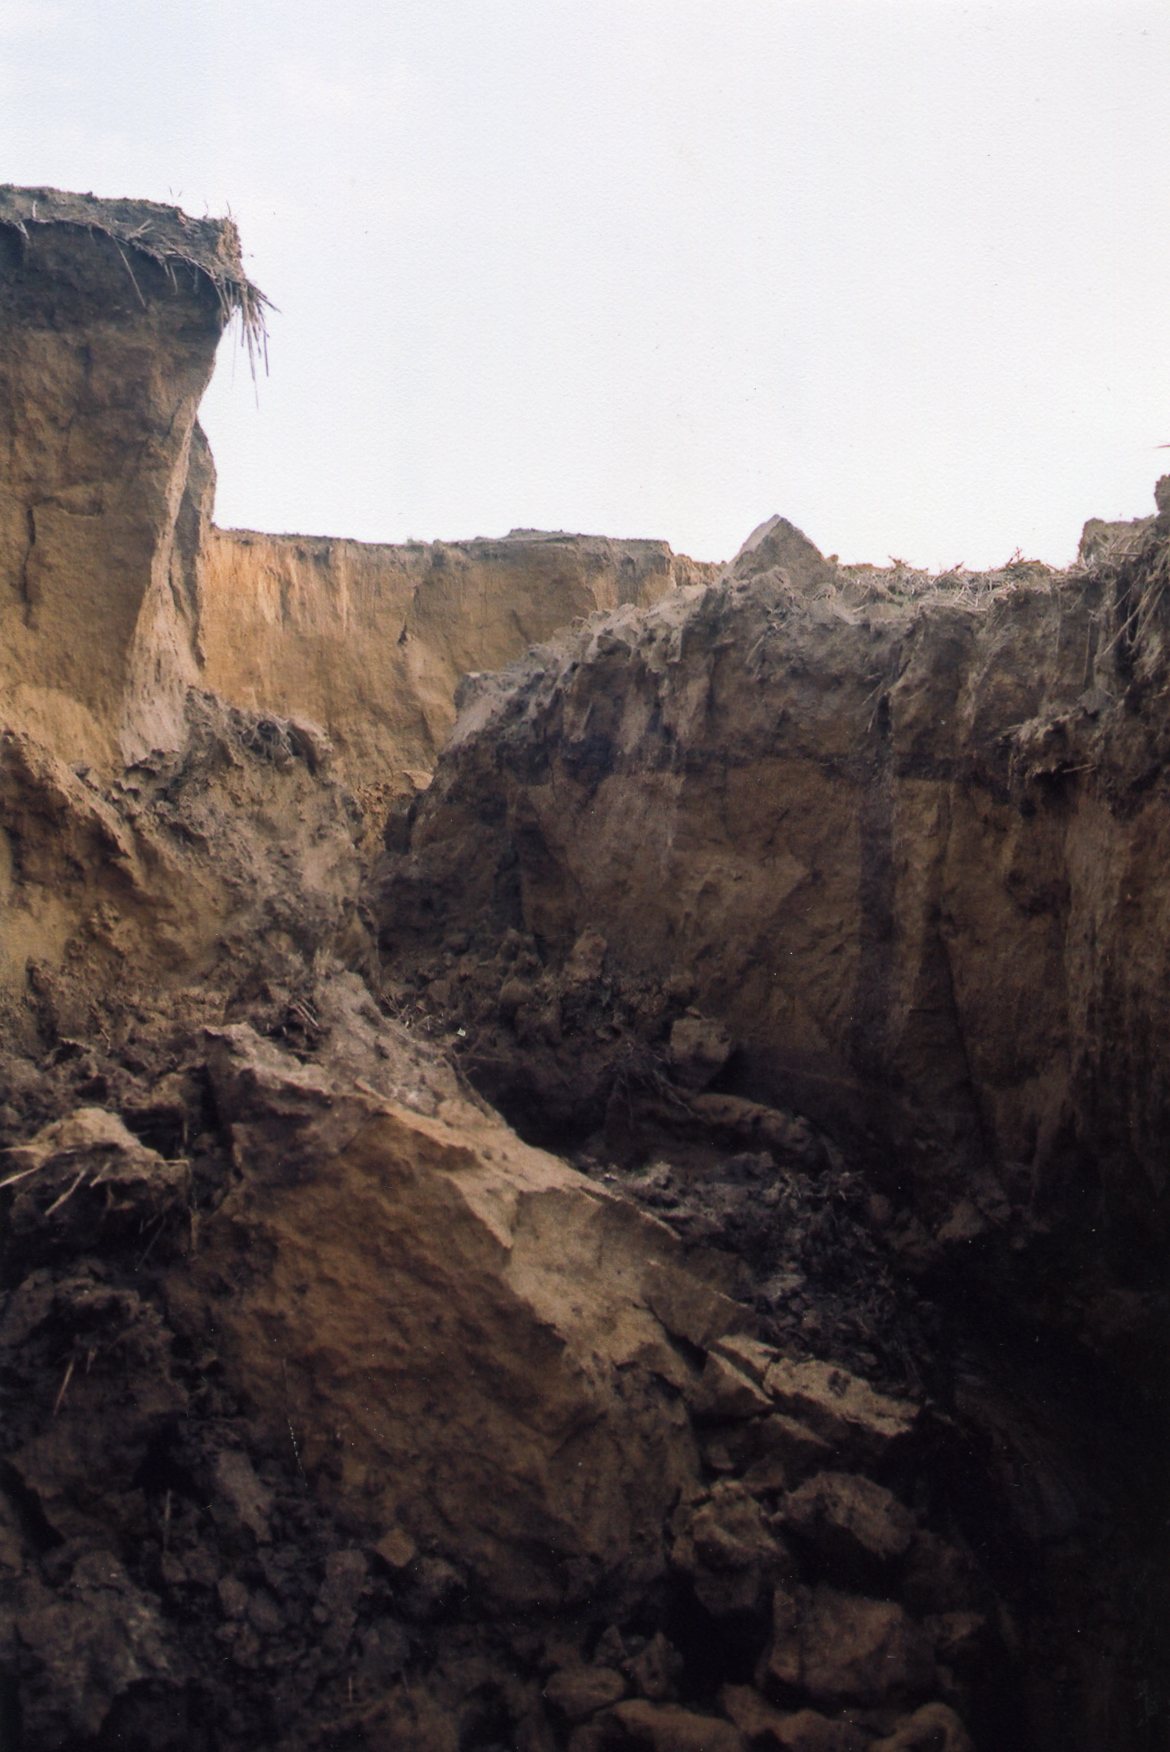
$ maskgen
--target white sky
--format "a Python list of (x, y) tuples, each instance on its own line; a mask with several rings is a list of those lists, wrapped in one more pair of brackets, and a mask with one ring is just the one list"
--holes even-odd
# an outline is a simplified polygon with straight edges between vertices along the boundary
[(1147, 515), (1170, 437), (1170, 9), (1165, 0), (971, 4), (942, 0), (255, 0), (0, 0), (0, 180), (176, 201), (193, 213), (233, 211), (242, 229), (248, 270), (277, 306), (258, 408), (244, 358), (227, 341), (202, 414), (219, 465), (218, 522), (389, 541), (498, 535), (514, 525), (660, 537), (698, 558), (728, 558), (757, 523), (777, 510), (840, 558), (986, 567), (1022, 550), (1060, 565), (1072, 559), (1084, 518)]

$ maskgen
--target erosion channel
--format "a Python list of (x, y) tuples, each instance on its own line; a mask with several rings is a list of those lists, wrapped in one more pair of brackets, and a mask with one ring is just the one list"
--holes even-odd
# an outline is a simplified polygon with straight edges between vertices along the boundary
[(537, 533), (397, 547), (216, 529), (213, 462), (195, 416), (227, 323), (260, 344), (265, 302), (243, 274), (235, 226), (149, 203), (0, 187), (0, 1746), (18, 1752), (1147, 1752), (1167, 1748), (1167, 1168), (1170, 1119), (1170, 478), (1135, 525), (1090, 523), (1070, 571), (1018, 559), (989, 575), (838, 565), (776, 516), (723, 568), (677, 557), (664, 542)]

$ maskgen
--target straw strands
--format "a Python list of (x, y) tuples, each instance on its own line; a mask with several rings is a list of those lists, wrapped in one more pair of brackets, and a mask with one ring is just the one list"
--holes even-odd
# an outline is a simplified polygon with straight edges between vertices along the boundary
[(105, 199), (46, 188), (27, 188), (0, 184), (0, 227), (8, 226), (28, 242), (31, 227), (73, 225), (108, 236), (117, 247), (138, 299), (145, 304), (127, 249), (142, 254), (163, 268), (177, 289), (176, 269), (184, 268), (209, 281), (218, 296), (224, 325), (237, 316), (253, 375), (259, 358), (267, 365), (265, 311), (273, 306), (243, 271), (239, 232), (232, 217), (195, 219), (173, 206), (142, 200)]

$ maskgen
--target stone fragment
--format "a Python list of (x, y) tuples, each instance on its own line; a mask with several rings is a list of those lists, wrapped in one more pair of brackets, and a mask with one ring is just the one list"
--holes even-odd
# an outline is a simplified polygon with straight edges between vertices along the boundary
[(887, 1229), (893, 1216), (893, 1206), (889, 1198), (882, 1194), (874, 1192), (870, 1194), (866, 1202), (867, 1215), (874, 1229), (880, 1232)]
[(186, 1554), (183, 1566), (190, 1581), (201, 1588), (210, 1589), (216, 1585), (218, 1573), (216, 1563), (210, 1552), (202, 1547), (197, 1547)]
[(761, 1497), (776, 1496), (787, 1490), (791, 1482), (790, 1471), (784, 1461), (776, 1454), (765, 1454), (753, 1462), (743, 1475), (743, 1486), (754, 1495)]
[(689, 1576), (697, 1599), (715, 1619), (758, 1609), (767, 1584), (786, 1577), (795, 1579), (796, 1569), (787, 1547), (767, 1525), (758, 1502), (740, 1484), (727, 1480), (716, 1485), (709, 1500), (676, 1516), (678, 1532), (671, 1558), (676, 1568)]
[(741, 1487), (729, 1482), (715, 1487), (710, 1499), (687, 1513), (685, 1532), (689, 1537), (698, 1561), (710, 1569), (721, 1570), (738, 1569), (780, 1549), (764, 1522), (759, 1506)]
[(272, 1493), (259, 1480), (247, 1454), (239, 1450), (223, 1448), (216, 1455), (213, 1473), (217, 1496), (213, 1509), (216, 1519), (228, 1526), (235, 1525), (247, 1528), (259, 1543), (270, 1543), (270, 1516), (272, 1505)]
[[(498, 996), (498, 1006), (501, 1014), (506, 1018), (510, 1019), (522, 1008), (530, 1003), (534, 995), (534, 988), (530, 983), (516, 977), (511, 977), (501, 985)], [(434, 996), (436, 982), (432, 982), (430, 990)]]
[(733, 1458), (721, 1430), (717, 1429), (713, 1432), (706, 1432), (701, 1440), (701, 1448), (705, 1465), (709, 1471), (718, 1474), (733, 1474), (741, 1470), (740, 1462)]
[(731, 1333), (720, 1338), (711, 1346), (712, 1351), (729, 1362), (759, 1386), (763, 1386), (769, 1367), (781, 1360), (781, 1354), (773, 1347), (745, 1333)]
[(621, 1674), (608, 1667), (592, 1665), (564, 1668), (554, 1673), (545, 1686), (543, 1696), (571, 1723), (576, 1724), (624, 1698), (627, 1692), (627, 1683)]
[[(167, 1588), (172, 1590), (185, 1586), (190, 1580), (189, 1572), (183, 1561), (170, 1552), (163, 1552), (160, 1561), (160, 1574)], [(2, 1557), (0, 1557), (0, 1567), (2, 1567)]]
[(777, 1512), (782, 1525), (813, 1551), (822, 1564), (835, 1573), (863, 1583), (883, 1573), (907, 1552), (914, 1530), (914, 1518), (889, 1491), (864, 1476), (838, 1472), (820, 1472), (785, 1497)]
[(775, 1724), (785, 1720), (784, 1714), (767, 1702), (758, 1690), (751, 1686), (741, 1685), (725, 1685), (719, 1695), (720, 1707), (753, 1748), (758, 1738), (765, 1744), (773, 1743), (761, 1738), (772, 1731)]
[(791, 1560), (783, 1543), (770, 1528), (758, 1503), (741, 1483), (727, 1479), (715, 1484), (708, 1500), (685, 1512), (683, 1532), (689, 1536), (698, 1561), (713, 1570), (733, 1570), (758, 1561), (781, 1562), (785, 1568), (791, 1568)]
[(802, 1682), (814, 1698), (871, 1703), (928, 1687), (934, 1679), (934, 1667), (929, 1642), (923, 1630), (896, 1603), (846, 1595), (821, 1584), (813, 1590), (811, 1606), (801, 1628)]
[(216, 1587), (217, 1597), (224, 1616), (230, 1620), (241, 1618), (246, 1614), (249, 1598), (248, 1591), (242, 1582), (235, 1576), (228, 1575), (220, 1578)]
[(749, 1149), (768, 1151), (775, 1157), (814, 1171), (824, 1165), (825, 1157), (823, 1146), (807, 1119), (741, 1097), (708, 1091), (691, 1096), (691, 1110), (712, 1132)]
[(794, 524), (777, 514), (769, 518), (752, 532), (738, 551), (729, 569), (732, 577), (737, 580), (752, 578), (773, 570), (781, 571), (790, 586), (804, 593), (810, 593), (819, 586), (832, 580), (836, 574), (836, 568)]
[(325, 1563), (325, 1573), (312, 1613), (315, 1624), (321, 1627), (319, 1633), (322, 1644), (334, 1658), (340, 1658), (347, 1648), (356, 1620), (359, 1603), (367, 1581), (368, 1567), (364, 1553), (355, 1549), (343, 1549), (329, 1554)]
[(360, 1631), (360, 1658), (356, 1664), (356, 1673), (361, 1683), (371, 1691), (384, 1691), (392, 1685), (409, 1663), (411, 1651), (411, 1640), (404, 1626), (391, 1617), (381, 1616)]
[(696, 1090), (706, 1089), (723, 1068), (732, 1051), (732, 1040), (726, 1028), (720, 1023), (695, 1011), (689, 1011), (672, 1025), (669, 1040), (670, 1063), (675, 1077), (684, 1087)]
[(250, 1597), (247, 1608), (247, 1618), (253, 1629), (263, 1635), (276, 1635), (285, 1628), (285, 1621), (272, 1595), (265, 1589), (261, 1588)]
[(646, 1268), (644, 1293), (647, 1304), (664, 1329), (673, 1336), (706, 1350), (743, 1320), (744, 1312), (742, 1306), (698, 1277), (661, 1266), (652, 1261)]
[(809, 1603), (808, 1590), (783, 1584), (774, 1589), (772, 1615), (772, 1639), (756, 1674), (758, 1686), (775, 1697), (784, 1698), (794, 1688), (800, 1687), (803, 1679), (803, 1626)]
[(603, 1632), (596, 1645), (593, 1655), (593, 1662), (601, 1666), (622, 1667), (629, 1655), (619, 1629), (614, 1625), (609, 1625)]
[(925, 1689), (933, 1682), (935, 1670), (929, 1639), (919, 1625), (896, 1603), (844, 1594), (822, 1584), (811, 1590), (780, 1585), (773, 1594), (773, 1636), (755, 1674), (758, 1687), (780, 1704), (791, 1700), (795, 1690), (809, 1694), (813, 1699), (832, 1704), (875, 1703)]
[(653, 1752), (744, 1752), (744, 1742), (738, 1730), (729, 1721), (695, 1713), (672, 1704), (656, 1704), (644, 1699), (634, 1699), (619, 1704), (607, 1713), (607, 1728), (611, 1722), (619, 1727), (626, 1739), (614, 1742), (600, 1741), (601, 1746), (612, 1743), (634, 1747), (648, 1747)]
[(946, 1220), (937, 1231), (937, 1240), (945, 1246), (968, 1244), (987, 1234), (990, 1225), (971, 1199), (963, 1198), (956, 1203)]
[(645, 1698), (656, 1702), (673, 1699), (677, 1696), (677, 1683), (683, 1669), (683, 1663), (677, 1650), (661, 1632), (657, 1632), (647, 1643), (640, 1653), (626, 1663), (626, 1670), (637, 1691)]
[(888, 1244), (897, 1256), (899, 1264), (904, 1270), (914, 1275), (928, 1275), (939, 1269), (945, 1256), (943, 1248), (918, 1217), (910, 1212), (903, 1212), (895, 1220), (888, 1234)]
[(878, 1461), (894, 1443), (908, 1438), (918, 1422), (918, 1407), (878, 1392), (857, 1376), (823, 1361), (781, 1358), (769, 1368), (765, 1381), (766, 1391), (781, 1411), (802, 1422), (842, 1454), (863, 1464)]
[(400, 1574), (406, 1571), (418, 1555), (415, 1542), (403, 1527), (396, 1524), (387, 1529), (373, 1546), (374, 1552), (393, 1574)]
[(812, 1710), (782, 1711), (769, 1704), (754, 1687), (726, 1686), (720, 1694), (720, 1702), (725, 1712), (746, 1740), (752, 1752), (859, 1752), (867, 1752), (869, 1737), (853, 1723), (834, 1720)]
[(455, 1566), (440, 1556), (429, 1554), (416, 1558), (405, 1575), (405, 1587), (401, 1597), (402, 1609), (409, 1617), (424, 1623), (439, 1617), (462, 1588), (462, 1578)]
[[(216, 1346), (235, 1390), (247, 1394), (257, 1419), (276, 1432), (294, 1431), (299, 1459), (316, 1499), (372, 1549), (406, 1502), (418, 1548), (447, 1552), (459, 1527), (459, 1585), (497, 1603), (594, 1598), (603, 1584), (637, 1589), (664, 1575), (667, 1557), (661, 1531), (672, 1506), (698, 1478), (699, 1460), (690, 1426), (678, 1401), (660, 1390), (664, 1370), (689, 1371), (645, 1304), (646, 1275), (705, 1297), (669, 1230), (550, 1156), (525, 1145), (496, 1118), (452, 1091), (430, 1115), (376, 1092), (374, 1084), (300, 1062), (243, 1025), (214, 1031), (209, 1057), (216, 1102), (232, 1126), (241, 1178), (201, 1227), (198, 1260), (184, 1282), (215, 1307)], [(417, 1619), (432, 1611), (420, 1574), (409, 1573), (406, 1606)], [(281, 1361), (274, 1367), (267, 1333), (279, 1321)]]
[(596, 930), (587, 930), (578, 937), (564, 968), (563, 977), (567, 985), (588, 984), (598, 980), (602, 975), (607, 948), (606, 939)]
[(724, 1432), (723, 1439), (730, 1457), (739, 1467), (748, 1467), (767, 1457), (776, 1459), (784, 1465), (795, 1480), (810, 1472), (827, 1468), (835, 1457), (831, 1444), (808, 1426), (783, 1413), (775, 1412), (768, 1416)]
[(973, 1743), (962, 1721), (950, 1707), (940, 1702), (927, 1703), (899, 1722), (891, 1734), (872, 1743), (870, 1752), (973, 1752)]
[(708, 1421), (737, 1419), (766, 1415), (771, 1408), (769, 1397), (749, 1376), (724, 1357), (713, 1351), (707, 1357), (701, 1376), (688, 1393), (689, 1405), (694, 1418)]

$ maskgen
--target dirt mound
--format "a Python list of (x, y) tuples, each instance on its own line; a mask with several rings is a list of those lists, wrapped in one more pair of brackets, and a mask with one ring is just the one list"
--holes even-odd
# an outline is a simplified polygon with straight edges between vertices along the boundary
[(79, 775), (27, 735), (9, 732), (0, 737), (0, 796), (5, 804), (2, 843), (7, 853), (0, 887), (6, 926), (0, 958), (0, 1009), (7, 1039), (37, 1051), (69, 1036), (89, 1037), (140, 996), (200, 977), (221, 994), (264, 989), (296, 975), (317, 949), (346, 944), (358, 960), (367, 938), (357, 913), (360, 871), (354, 839), (360, 820), (352, 795), (329, 775), (329, 745), (309, 726), (241, 713), (194, 691), (185, 700), (186, 745), (145, 757), (103, 785), (89, 769)]
[[(732, 1230), (692, 1188), (688, 1210), (706, 1220), (698, 1234), (657, 1176), (646, 1216), (621, 1191), (526, 1146), (461, 1090), (450, 1065), (382, 1015), (357, 977), (334, 970), (306, 983), (261, 1035), (186, 992), (107, 1028), (104, 1044), (62, 1041), (38, 1063), (10, 1055), (2, 1066), (9, 1136), (0, 1350), (4, 1358), (3, 1563), (13, 1607), (6, 1665), (15, 1746), (283, 1747), (556, 1745), (588, 1718), (605, 1744), (636, 1744), (643, 1730), (735, 1738), (746, 1695), (807, 1708), (864, 1746), (930, 1700), (977, 1719), (1015, 1695), (994, 1589), (930, 1476), (943, 1425), (922, 1398), (876, 1392), (858, 1376), (760, 1340), (756, 1310), (738, 1295)], [(782, 1679), (770, 1624), (793, 1588), (822, 1615), (807, 1632), (808, 1673)], [(935, 1665), (958, 1638), (970, 1679)], [(891, 1634), (909, 1651), (901, 1667), (883, 1652)]]

